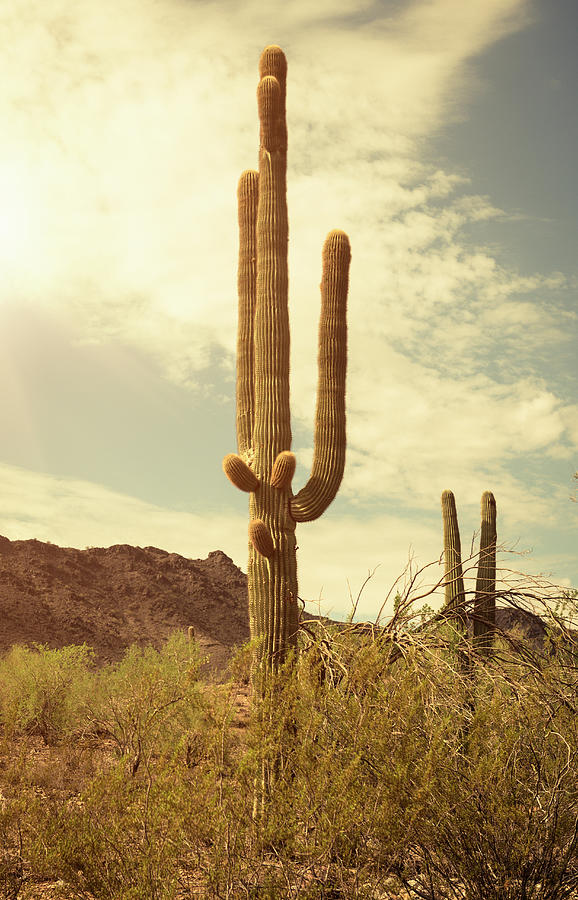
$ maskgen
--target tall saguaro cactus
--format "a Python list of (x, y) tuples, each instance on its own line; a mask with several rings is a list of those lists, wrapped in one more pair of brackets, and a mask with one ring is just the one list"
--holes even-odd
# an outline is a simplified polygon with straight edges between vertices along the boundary
[(237, 453), (226, 456), (222, 467), (233, 484), (250, 494), (248, 583), (251, 636), (259, 639), (259, 657), (274, 666), (295, 643), (298, 625), (295, 523), (318, 519), (336, 495), (343, 474), (345, 458), (346, 309), (350, 252), (348, 236), (342, 231), (330, 231), (323, 248), (318, 366), (318, 385), (312, 474), (305, 486), (294, 496), (291, 485), (296, 461), (292, 452), (289, 396), (288, 227), (286, 192), (287, 138), (285, 106), (287, 62), (281, 48), (269, 45), (261, 54), (257, 95), (260, 124), (259, 171), (243, 171), (238, 186), (239, 231), (237, 381)]

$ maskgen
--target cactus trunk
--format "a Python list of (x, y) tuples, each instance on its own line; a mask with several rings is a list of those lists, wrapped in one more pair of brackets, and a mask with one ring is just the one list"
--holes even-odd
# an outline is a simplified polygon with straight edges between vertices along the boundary
[(445, 583), (445, 601), (446, 607), (456, 609), (455, 620), (462, 631), (466, 630), (465, 594), (461, 554), (461, 544), (455, 499), (452, 491), (445, 490), (441, 497), (444, 543)]
[(496, 555), (497, 534), (496, 525), (496, 504), (492, 492), (484, 492), (481, 501), (481, 522), (480, 547), (474, 605), (474, 646), (482, 652), (487, 654), (491, 650), (495, 628)]
[(295, 644), (298, 626), (298, 597), (295, 522), (319, 517), (335, 496), (343, 475), (345, 452), (346, 307), (350, 254), (348, 237), (342, 232), (330, 232), (323, 249), (322, 304), (319, 334), (319, 372), (313, 469), (308, 484), (294, 497), (291, 486), (296, 461), (292, 453), (289, 390), (290, 338), (288, 308), (288, 222), (286, 196), (287, 138), (285, 106), (286, 86), (286, 59), (279, 47), (269, 46), (261, 54), (257, 95), (260, 124), (259, 172), (245, 171), (240, 178), (238, 193), (239, 225), (239, 262), (238, 275), (239, 313), (237, 355), (237, 432), (238, 454), (229, 454), (223, 462), (224, 471), (235, 486), (250, 493), (248, 584), (251, 636), (257, 640), (259, 659), (275, 667)]
[[(496, 589), (496, 503), (492, 492), (484, 492), (481, 499), (481, 530), (475, 594), (473, 609), (473, 626), (472, 645), (474, 649), (487, 655), (491, 651), (495, 629)], [(445, 583), (445, 602), (447, 607), (456, 609), (455, 619), (465, 634), (467, 630), (467, 621), (459, 528), (454, 494), (447, 490), (442, 493), (442, 510), (444, 537)]]

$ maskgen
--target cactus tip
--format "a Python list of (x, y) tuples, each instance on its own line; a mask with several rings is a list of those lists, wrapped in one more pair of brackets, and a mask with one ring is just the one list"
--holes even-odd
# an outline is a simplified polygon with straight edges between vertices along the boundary
[(238, 488), (246, 492), (255, 492), (259, 487), (259, 480), (247, 464), (236, 454), (228, 454), (223, 461), (223, 470), (228, 479)]
[(241, 197), (250, 193), (258, 188), (258, 172), (251, 169), (247, 169), (242, 172), (239, 178), (238, 185), (238, 196)]
[(296, 467), (296, 457), (291, 451), (282, 451), (277, 457), (274, 463), (271, 474), (270, 484), (277, 489), (285, 489), (290, 486)]
[(260, 80), (258, 84), (257, 93), (260, 106), (259, 107), (260, 111), (262, 106), (267, 110), (268, 108), (279, 104), (281, 99), (281, 89), (279, 81), (274, 75), (265, 75)]
[(259, 62), (259, 74), (261, 78), (267, 75), (274, 75), (281, 82), (285, 81), (287, 70), (287, 63), (285, 55), (283, 51), (278, 45), (272, 44), (263, 49)]
[(273, 556), (274, 550), (274, 542), (267, 526), (261, 519), (254, 519), (249, 524), (249, 537), (256, 550), (264, 557), (269, 558)]
[(334, 241), (338, 243), (349, 245), (349, 239), (347, 233), (340, 229), (334, 229), (329, 232), (327, 236), (326, 241)]
[(336, 229), (329, 232), (325, 240), (323, 247), (323, 258), (327, 260), (333, 258), (345, 262), (348, 266), (351, 256), (351, 252), (349, 239), (347, 233), (338, 229)]

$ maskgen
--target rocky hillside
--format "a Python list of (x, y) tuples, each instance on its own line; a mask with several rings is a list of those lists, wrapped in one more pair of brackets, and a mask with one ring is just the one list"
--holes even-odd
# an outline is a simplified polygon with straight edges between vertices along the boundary
[(217, 550), (203, 560), (192, 560), (153, 547), (139, 548), (126, 545), (81, 550), (61, 547), (35, 540), (12, 541), (0, 536), (0, 652), (15, 643), (39, 642), (54, 647), (85, 642), (94, 648), (98, 660), (118, 659), (131, 643), (160, 645), (172, 630), (191, 625), (213, 668), (222, 668), (233, 647), (247, 640), (249, 636), (246, 577), (225, 554)]
[[(191, 625), (212, 670), (222, 672), (233, 648), (249, 638), (246, 576), (221, 550), (212, 551), (206, 559), (190, 559), (152, 547), (141, 548), (125, 545), (81, 550), (61, 547), (35, 540), (12, 541), (0, 536), (0, 653), (15, 643), (40, 643), (55, 647), (83, 643), (93, 646), (98, 660), (117, 660), (131, 643), (160, 645), (173, 630)], [(537, 616), (511, 609), (497, 610), (497, 625), (504, 629), (521, 628), (531, 640), (541, 643), (545, 627)]]

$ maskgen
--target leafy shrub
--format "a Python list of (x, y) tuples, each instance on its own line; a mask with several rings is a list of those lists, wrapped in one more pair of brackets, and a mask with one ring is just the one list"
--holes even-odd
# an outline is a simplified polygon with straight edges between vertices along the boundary
[(17, 733), (40, 734), (47, 744), (52, 744), (71, 736), (80, 726), (80, 711), (91, 675), (93, 654), (90, 648), (85, 645), (51, 649), (45, 646), (35, 644), (31, 646), (16, 645), (0, 660), (0, 714), (6, 735)]
[(86, 702), (86, 717), (93, 733), (112, 738), (121, 755), (130, 758), (133, 775), (141, 763), (149, 760), (151, 753), (179, 746), (193, 726), (200, 708), (200, 695), (198, 677), (201, 658), (197, 645), (181, 632), (175, 632), (158, 651), (152, 647), (131, 646), (120, 661), (103, 667), (95, 676), (92, 697)]
[(158, 772), (150, 779), (127, 779), (125, 767), (120, 763), (100, 774), (88, 784), (78, 799), (65, 803), (47, 802), (37, 814), (37, 828), (29, 836), (29, 856), (36, 870), (46, 878), (63, 880), (74, 887), (74, 897), (97, 897), (103, 900), (169, 900), (175, 896), (177, 877), (174, 854), (175, 848), (175, 830), (172, 814), (173, 781), (170, 770)]

